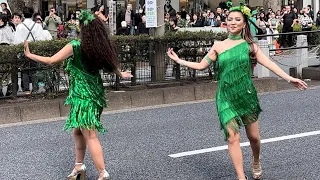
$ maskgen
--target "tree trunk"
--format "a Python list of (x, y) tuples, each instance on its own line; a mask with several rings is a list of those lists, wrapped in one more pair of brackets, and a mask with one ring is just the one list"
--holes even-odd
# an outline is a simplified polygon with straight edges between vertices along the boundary
[(38, 12), (40, 8), (41, 0), (22, 0), (24, 1), (20, 0), (8, 0), (8, 3), (10, 7), (12, 12), (15, 12), (22, 13), (24, 7), (32, 7), (34, 10), (34, 12)]
[(267, 13), (268, 9), (268, 8), (272, 8), (272, 9), (275, 13), (277, 10), (281, 10), (281, 4), (282, 6), (281, 0), (263, 0), (263, 3), (264, 9)]
[(22, 11), (24, 7), (24, 2), (20, 0), (9, 0), (7, 1), (10, 8), (13, 14), (15, 12), (19, 13), (22, 13)]

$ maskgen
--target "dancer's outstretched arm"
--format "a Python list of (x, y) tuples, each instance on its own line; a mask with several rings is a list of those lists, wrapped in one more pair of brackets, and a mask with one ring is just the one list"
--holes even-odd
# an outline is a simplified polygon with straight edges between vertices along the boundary
[[(35, 61), (42, 63), (51, 65), (53, 64), (57, 64), (64, 61), (64, 60), (73, 55), (73, 48), (71, 44), (68, 44), (57, 53), (51, 57), (37, 56), (39, 55), (33, 54), (31, 53), (29, 49), (28, 41), (25, 41), (24, 46), (24, 52), (26, 56), (27, 57)], [(128, 78), (133, 77), (130, 72), (122, 72), (119, 70), (118, 69), (115, 73), (119, 75), (120, 77), (124, 78)]]
[(211, 62), (216, 60), (217, 57), (215, 49), (213, 44), (213, 46), (206, 56), (204, 57), (200, 63), (196, 62), (191, 62), (183, 60), (181, 60), (173, 50), (172, 48), (169, 48), (167, 53), (169, 57), (177, 63), (190, 68), (198, 70), (202, 70), (207, 68), (210, 64)]
[(51, 57), (47, 57), (41, 56), (34, 54), (31, 53), (29, 49), (28, 41), (25, 41), (24, 44), (24, 52), (26, 56), (27, 57), (33, 60), (41, 63), (48, 64), (50, 65), (59, 63), (63, 61), (69, 57), (73, 55), (73, 49), (71, 44), (68, 44), (57, 53)]
[(260, 64), (264, 66), (274, 73), (280, 77), (284, 79), (290, 83), (291, 83), (298, 88), (302, 90), (303, 89), (307, 89), (307, 84), (303, 81), (299, 79), (295, 78), (294, 78), (290, 76), (286, 73), (276, 64), (264, 55), (260, 48), (256, 46), (256, 54), (257, 60)]

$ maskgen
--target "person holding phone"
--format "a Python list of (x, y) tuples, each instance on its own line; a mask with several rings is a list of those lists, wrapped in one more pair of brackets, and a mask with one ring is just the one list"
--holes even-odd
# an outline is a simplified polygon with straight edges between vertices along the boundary
[(44, 23), (48, 26), (48, 30), (50, 33), (53, 39), (56, 39), (57, 38), (58, 28), (59, 25), (62, 24), (61, 18), (56, 15), (56, 11), (54, 7), (53, 6), (50, 10), (49, 16), (46, 17)]

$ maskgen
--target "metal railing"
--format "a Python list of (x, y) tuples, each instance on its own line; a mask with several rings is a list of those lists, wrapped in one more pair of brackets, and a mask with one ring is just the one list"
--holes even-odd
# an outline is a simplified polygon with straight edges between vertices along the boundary
[[(116, 90), (129, 89), (138, 86), (147, 86), (153, 84), (187, 81), (195, 81), (198, 79), (213, 79), (212, 67), (202, 71), (196, 71), (181, 67), (166, 56), (166, 52), (169, 47), (174, 48), (180, 57), (190, 61), (200, 61), (203, 57), (210, 49), (213, 43), (213, 40), (193, 40), (174, 42), (155, 42), (151, 39), (147, 41), (135, 42), (134, 43), (130, 42), (117, 48), (122, 71), (131, 71), (134, 77), (129, 80), (122, 79), (113, 74), (101, 71), (101, 75), (103, 80), (104, 86), (108, 89)], [(32, 82), (32, 86), (33, 90), (31, 96), (42, 96), (50, 94), (55, 96), (68, 90), (68, 82), (69, 78), (64, 69), (64, 64), (61, 64), (54, 67), (37, 63), (36, 67), (30, 66), (29, 61), (21, 54), (19, 54), (16, 61), (0, 61), (0, 78), (4, 78), (6, 75), (6, 81), (11, 83), (1, 83), (0, 90), (6, 89), (2, 87), (6, 87), (8, 94), (1, 97), (0, 98), (10, 98), (15, 99), (18, 97), (30, 97), (25, 93), (21, 92), (24, 72), (29, 72), (32, 76), (36, 76), (36, 82)], [(44, 88), (41, 84), (45, 84)], [(38, 91), (41, 88), (42, 92)]]

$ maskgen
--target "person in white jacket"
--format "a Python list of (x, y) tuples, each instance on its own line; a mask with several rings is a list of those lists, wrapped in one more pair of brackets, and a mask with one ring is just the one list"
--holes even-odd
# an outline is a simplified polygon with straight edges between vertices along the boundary
[(26, 7), (25, 7), (23, 11), (23, 12), (25, 19), (25, 20), (16, 27), (16, 32), (15, 32), (13, 44), (17, 44), (24, 43), (25, 40), (30, 41), (38, 41), (45, 40), (45, 38), (43, 36), (43, 29), (41, 25), (33, 21), (32, 18), (34, 11), (32, 8)]
[[(35, 41), (39, 41), (46, 40), (45, 36), (44, 35), (42, 26), (40, 24), (33, 21), (32, 18), (34, 11), (33, 9), (29, 7), (25, 7), (23, 11), (24, 16), (25, 20), (16, 27), (16, 31), (14, 35), (14, 39), (13, 43), (14, 45), (24, 43), (25, 40), (33, 42)], [(26, 94), (30, 94), (31, 93), (30, 88), (30, 83), (32, 83), (32, 88), (33, 90), (37, 89), (35, 71), (26, 70), (22, 70), (22, 83), (21, 88), (22, 86), (22, 91), (26, 93)], [(34, 62), (30, 62), (29, 67), (30, 68), (35, 67), (38, 65)]]

